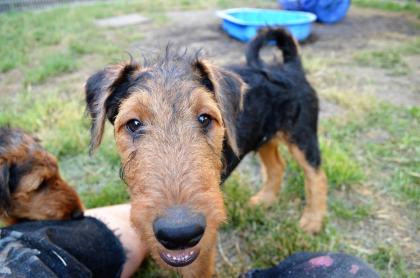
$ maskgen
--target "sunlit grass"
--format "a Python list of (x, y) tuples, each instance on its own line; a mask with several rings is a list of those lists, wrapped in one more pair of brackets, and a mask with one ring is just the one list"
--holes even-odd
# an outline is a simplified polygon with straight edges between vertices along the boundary
[(413, 13), (417, 15), (417, 17), (420, 17), (420, 8), (417, 4), (415, 0), (404, 0), (400, 1), (384, 0), (353, 0), (352, 3), (357, 6), (364, 7), (374, 8), (388, 11), (399, 12), (406, 11), (404, 12), (409, 12)]
[(399, 50), (392, 49), (388, 49), (384, 50), (366, 51), (361, 51), (355, 54), (354, 57), (355, 61), (361, 65), (381, 68), (389, 70), (392, 74), (399, 75), (404, 75), (408, 73), (409, 69), (407, 65), (403, 60)]

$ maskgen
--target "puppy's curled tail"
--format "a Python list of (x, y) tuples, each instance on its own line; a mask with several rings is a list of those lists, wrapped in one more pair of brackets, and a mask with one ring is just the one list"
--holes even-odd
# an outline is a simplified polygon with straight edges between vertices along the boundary
[(260, 49), (268, 42), (274, 40), (278, 48), (282, 51), (284, 63), (289, 63), (294, 61), (299, 60), (298, 47), (296, 41), (290, 33), (284, 29), (280, 28), (263, 28), (259, 30), (257, 35), (248, 45), (246, 51), (246, 62), (249, 67), (256, 69), (262, 69), (264, 66), (262, 61), (259, 55)]

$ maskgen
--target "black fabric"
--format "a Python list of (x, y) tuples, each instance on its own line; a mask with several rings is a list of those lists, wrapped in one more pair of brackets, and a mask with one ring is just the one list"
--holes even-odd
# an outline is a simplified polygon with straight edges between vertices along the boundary
[[(0, 277), (41, 277), (45, 278), (56, 277), (119, 277), (126, 257), (122, 246), (117, 237), (101, 222), (93, 218), (87, 217), (80, 220), (64, 221), (47, 221), (27, 222), (10, 226), (6, 228), (0, 229)], [(300, 252), (287, 258), (274, 267), (265, 269), (255, 269), (240, 275), (241, 278), (324, 278), (379, 278), (378, 274), (366, 264), (357, 258), (349, 255), (337, 253), (312, 253)]]
[(373, 269), (356, 257), (340, 253), (315, 253), (301, 252), (290, 256), (274, 267), (265, 269), (260, 269), (252, 270), (239, 276), (242, 278), (323, 278), (379, 278), (380, 276)]
[(4, 228), (0, 230), (0, 277), (115, 277), (119, 277), (126, 257), (122, 245), (116, 236), (101, 222), (93, 218), (87, 217), (80, 220), (64, 221), (41, 221), (21, 223)]

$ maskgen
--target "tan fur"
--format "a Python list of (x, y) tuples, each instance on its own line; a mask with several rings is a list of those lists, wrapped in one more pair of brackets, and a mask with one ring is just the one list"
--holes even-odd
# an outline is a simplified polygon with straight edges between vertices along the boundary
[(281, 189), (281, 184), (284, 173), (285, 167), (285, 163), (279, 153), (278, 149), (278, 145), (279, 139), (275, 138), (266, 143), (260, 147), (258, 151), (262, 164), (262, 172), (264, 179), (264, 184), (260, 191), (254, 196), (250, 200), (251, 205), (262, 204), (268, 206), (272, 204), (277, 198), (277, 194)]
[[(12, 131), (23, 135), (15, 136), (20, 139), (16, 140), (16, 144), (10, 144), (6, 150), (2, 149), (0, 156), (0, 169), (13, 165), (17, 168), (25, 165), (26, 170), (23, 176), (19, 176), (19, 183), (16, 187), (15, 191), (10, 193), (10, 206), (3, 206), (0, 210), (0, 219), (4, 222), (8, 224), (16, 223), (23, 219), (36, 220), (53, 220), (70, 219), (73, 212), (78, 211), (83, 212), (83, 206), (75, 190), (66, 183), (60, 175), (56, 159), (42, 148), (34, 138), (17, 130)], [(1, 200), (3, 203), (7, 200)], [(5, 184), (1, 186), (9, 186)]]
[(327, 195), (328, 187), (326, 175), (322, 169), (316, 169), (307, 162), (304, 154), (297, 146), (291, 143), (284, 134), (280, 134), (265, 144), (259, 149), (259, 153), (263, 166), (263, 170), (265, 178), (265, 183), (259, 192), (249, 200), (251, 205), (264, 205), (269, 206), (276, 200), (276, 196), (279, 192), (281, 188), (281, 181), (284, 173), (285, 163), (279, 155), (278, 146), (279, 141), (285, 143), (288, 147), (290, 153), (304, 172), (305, 178), (305, 185), (306, 205), (302, 216), (300, 220), (300, 227), (305, 231), (309, 233), (316, 233), (321, 231), (324, 217), (327, 211)]
[[(118, 149), (124, 169), (124, 178), (128, 185), (131, 195), (131, 219), (142, 239), (147, 242), (152, 253), (153, 258), (164, 267), (172, 268), (161, 260), (159, 253), (163, 248), (154, 236), (152, 225), (155, 218), (163, 213), (165, 209), (177, 204), (181, 204), (206, 215), (207, 223), (206, 230), (198, 246), (200, 250), (200, 256), (192, 264), (182, 268), (173, 268), (185, 277), (210, 277), (213, 272), (213, 266), (218, 226), (225, 221), (226, 217), (222, 193), (220, 189), (220, 174), (222, 167), (220, 158), (223, 145), (224, 129), (222, 118), (212, 94), (201, 88), (196, 89), (192, 93), (181, 96), (172, 95), (151, 83), (150, 87), (154, 94), (139, 91), (134, 93), (121, 104), (119, 113), (116, 118), (114, 131)], [(141, 119), (145, 126), (145, 133), (138, 140), (134, 140), (127, 132), (125, 125), (129, 120), (134, 118)], [(215, 119), (212, 128), (207, 136), (203, 136), (197, 125), (197, 116), (203, 113), (207, 113)], [(178, 106), (174, 114), (173, 107), (174, 102)]]
[(308, 164), (302, 151), (295, 145), (289, 143), (289, 150), (292, 155), (304, 172), (305, 178), (305, 183), (306, 205), (302, 216), (300, 220), (300, 225), (302, 229), (309, 233), (318, 233), (322, 228), (322, 223), (327, 211), (327, 195), (328, 187), (326, 175), (322, 169), (316, 169)]

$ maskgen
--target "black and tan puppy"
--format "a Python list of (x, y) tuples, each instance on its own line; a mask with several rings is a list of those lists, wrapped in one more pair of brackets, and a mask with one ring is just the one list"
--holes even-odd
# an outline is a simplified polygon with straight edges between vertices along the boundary
[[(285, 143), (305, 174), (306, 206), (300, 221), (301, 228), (311, 233), (320, 231), (326, 210), (327, 179), (320, 167), (321, 161), (317, 137), (318, 103), (316, 93), (306, 79), (295, 42), (290, 34), (281, 29), (262, 30), (247, 48), (247, 65), (221, 68), (195, 56), (181, 54), (168, 48), (165, 54), (142, 65), (134, 61), (109, 66), (90, 77), (86, 84), (86, 97), (87, 107), (92, 119), (91, 136), (91, 152), (101, 143), (107, 118), (113, 124), (114, 136), (123, 167), (121, 172), (131, 194), (131, 220), (143, 241), (147, 243), (152, 255), (161, 265), (178, 271), (185, 277), (210, 277), (214, 272), (217, 230), (226, 219), (226, 212), (220, 184), (227, 178), (247, 153), (257, 151), (260, 155), (265, 172), (266, 180), (261, 190), (251, 200), (251, 204), (271, 205), (279, 192), (285, 166), (278, 151), (278, 142)], [(259, 59), (259, 49), (269, 41), (274, 41), (283, 54), (283, 62), (266, 65)]]
[(75, 190), (66, 183), (60, 175), (56, 159), (53, 156), (43, 149), (38, 140), (19, 129), (4, 127), (0, 127), (0, 220), (8, 224), (12, 224), (24, 220), (58, 220), (76, 218), (83, 216), (83, 206)]
[[(248, 46), (246, 53), (247, 65), (232, 66), (226, 68), (237, 74), (248, 86), (243, 105), (243, 110), (240, 114), (236, 123), (236, 139), (240, 152), (239, 156), (235, 155), (230, 145), (225, 143), (224, 156), (227, 166), (223, 174), (223, 179), (229, 176), (245, 155), (252, 151), (257, 151), (261, 159), (265, 180), (264, 184), (260, 191), (250, 199), (251, 204), (271, 205), (276, 199), (276, 195), (280, 190), (285, 167), (285, 163), (278, 150), (278, 143), (286, 144), (290, 153), (304, 171), (305, 181), (306, 205), (299, 223), (302, 229), (310, 233), (315, 233), (321, 230), (324, 216), (327, 210), (327, 179), (321, 167), (321, 157), (317, 135), (318, 115), (319, 109), (317, 96), (315, 91), (306, 79), (298, 51), (298, 46), (293, 37), (286, 31), (282, 29), (267, 29), (261, 30)], [(283, 55), (283, 63), (276, 62), (268, 65), (261, 60), (259, 54), (261, 48), (270, 42), (274, 42)]]

